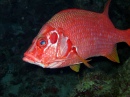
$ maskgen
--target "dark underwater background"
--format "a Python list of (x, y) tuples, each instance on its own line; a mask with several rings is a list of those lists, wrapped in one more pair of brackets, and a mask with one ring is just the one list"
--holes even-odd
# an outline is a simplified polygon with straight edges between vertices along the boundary
[[(30, 46), (33, 39), (37, 34), (42, 26), (44, 24), (55, 14), (60, 11), (64, 9), (73, 8), (78, 8), (92, 11), (97, 12), (103, 12), (104, 6), (107, 0), (0, 0), (0, 97), (130, 97), (130, 47), (125, 43), (117, 43), (117, 49), (121, 63), (115, 63), (103, 57), (92, 58), (92, 61), (89, 63), (95, 68), (90, 69), (81, 64), (81, 68), (79, 73), (74, 72), (68, 67), (57, 69), (45, 69), (22, 61), (23, 54), (28, 48)], [(121, 29), (126, 29), (130, 28), (130, 0), (112, 0), (109, 10), (109, 16), (116, 28)]]

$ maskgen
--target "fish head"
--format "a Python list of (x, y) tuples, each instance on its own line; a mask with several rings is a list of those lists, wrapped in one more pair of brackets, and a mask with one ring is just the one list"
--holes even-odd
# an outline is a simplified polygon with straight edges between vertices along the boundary
[(30, 47), (29, 48), (24, 54), (23, 60), (32, 64), (34, 64), (40, 66), (44, 68), (56, 68), (61, 67), (60, 65), (66, 60), (70, 53), (72, 48), (72, 44), (68, 37), (63, 34), (63, 30), (60, 28), (54, 29), (56, 28), (54, 28), (49, 25), (45, 25), (45, 27), (44, 25), (38, 34), (34, 39)]

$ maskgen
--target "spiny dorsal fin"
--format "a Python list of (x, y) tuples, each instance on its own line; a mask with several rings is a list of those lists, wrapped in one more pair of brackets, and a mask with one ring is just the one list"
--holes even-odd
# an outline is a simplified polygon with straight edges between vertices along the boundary
[(108, 16), (109, 7), (111, 0), (108, 0), (105, 6), (105, 8), (103, 14), (107, 16)]

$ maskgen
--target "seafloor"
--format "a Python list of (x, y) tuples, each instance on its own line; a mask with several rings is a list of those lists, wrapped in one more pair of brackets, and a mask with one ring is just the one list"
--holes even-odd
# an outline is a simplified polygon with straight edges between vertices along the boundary
[[(105, 4), (107, 0), (0, 0), (0, 97), (130, 97), (130, 47), (125, 43), (118, 43), (117, 48), (118, 52), (121, 63), (118, 64), (110, 61), (103, 57), (93, 58), (93, 61), (91, 63), (94, 67), (93, 69), (89, 69), (82, 64), (80, 72), (78, 73), (71, 71), (69, 67), (58, 69), (45, 69), (22, 61), (23, 54), (27, 49), (31, 43), (33, 39), (37, 34), (44, 23), (48, 21), (54, 14), (64, 9), (73, 8), (79, 8), (93, 11), (98, 12), (102, 12), (104, 8), (104, 4)], [(112, 0), (109, 11), (109, 16), (116, 28), (121, 29), (126, 29), (130, 28), (130, 0)]]

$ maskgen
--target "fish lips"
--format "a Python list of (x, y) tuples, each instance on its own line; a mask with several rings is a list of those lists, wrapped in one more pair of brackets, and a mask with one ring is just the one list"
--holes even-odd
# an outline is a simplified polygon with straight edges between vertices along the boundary
[(39, 60), (30, 54), (26, 54), (25, 52), (23, 59), (23, 61), (27, 62), (31, 64), (37, 65), (43, 68), (57, 68), (66, 60), (61, 59), (63, 60), (60, 59), (46, 64), (45, 63), (41, 63), (43, 62)]
[(25, 53), (23, 59), (23, 61), (36, 65), (40, 66), (44, 68), (45, 68), (45, 65), (40, 61), (32, 55), (30, 54)]

